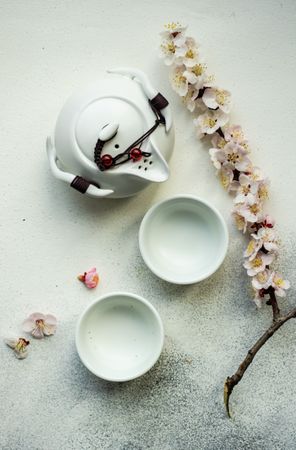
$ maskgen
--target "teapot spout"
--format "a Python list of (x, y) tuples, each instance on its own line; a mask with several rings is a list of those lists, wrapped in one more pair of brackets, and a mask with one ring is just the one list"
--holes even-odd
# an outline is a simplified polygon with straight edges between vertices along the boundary
[(146, 174), (142, 177), (144, 178), (148, 181), (159, 183), (166, 182), (169, 177), (169, 170), (168, 166), (162, 165), (164, 166), (160, 167), (156, 170), (155, 169), (152, 171), (147, 170), (145, 173)]

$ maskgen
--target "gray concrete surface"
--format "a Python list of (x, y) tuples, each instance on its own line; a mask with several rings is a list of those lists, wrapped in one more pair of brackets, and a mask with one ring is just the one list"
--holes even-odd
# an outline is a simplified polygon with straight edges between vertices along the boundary
[[(277, 219), (282, 248), (278, 267), (291, 280), (292, 288), (281, 306), (287, 309), (295, 303), (295, 172), (296, 168), (295, 89), (295, 3), (291, 1), (167, 1), (159, 2), (105, 1), (0, 1), (1, 156), (1, 299), (0, 336), (21, 335), (20, 323), (32, 311), (51, 312), (60, 320), (56, 335), (40, 342), (31, 339), (29, 358), (19, 362), (4, 343), (0, 343), (0, 448), (4, 450), (84, 450), (91, 449), (130, 450), (295, 449), (296, 415), (296, 323), (291, 321), (272, 338), (257, 357), (232, 397), (233, 420), (227, 420), (223, 405), (223, 381), (232, 373), (255, 340), (270, 323), (269, 308), (257, 311), (252, 302), (249, 281), (241, 264), (244, 239), (234, 228), (230, 219), (231, 199), (222, 191), (203, 145), (195, 140), (190, 118), (169, 87), (166, 70), (157, 58), (158, 32), (167, 20), (183, 20), (189, 24), (191, 33), (203, 44), (203, 53), (219, 84), (233, 91), (235, 102), (233, 120), (242, 124), (251, 142), (254, 161), (264, 168), (273, 183), (268, 208)], [(45, 155), (45, 137), (52, 129), (59, 109), (72, 91), (102, 75), (105, 69), (115, 65), (133, 65), (145, 70), (171, 102), (176, 122), (176, 148), (172, 159), (170, 180), (161, 186), (152, 186), (134, 199), (114, 201), (93, 201), (83, 198), (51, 177)], [(181, 287), (162, 282), (145, 267), (138, 250), (137, 233), (141, 219), (151, 204), (177, 193), (193, 193), (211, 201), (226, 218), (231, 236), (229, 252), (223, 265), (210, 279), (193, 286)], [(98, 379), (84, 368), (75, 351), (74, 334), (77, 317), (89, 303), (99, 295), (119, 289), (135, 292), (150, 300), (162, 316), (166, 332), (165, 348), (157, 365), (143, 377), (127, 383), (112, 384)], [(95, 291), (87, 291), (75, 276), (93, 265), (97, 266), (102, 281)]]

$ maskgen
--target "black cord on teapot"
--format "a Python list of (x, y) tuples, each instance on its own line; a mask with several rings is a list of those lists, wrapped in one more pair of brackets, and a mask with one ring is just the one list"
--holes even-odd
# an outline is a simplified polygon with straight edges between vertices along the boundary
[[(155, 124), (139, 138), (130, 145), (124, 152), (120, 153), (114, 157), (108, 154), (101, 156), (101, 155), (105, 141), (98, 139), (94, 151), (94, 161), (100, 170), (103, 171), (115, 166), (120, 165), (132, 159), (134, 161), (138, 161), (142, 156), (146, 157), (150, 157), (151, 153), (142, 151), (140, 148), (144, 140), (148, 138), (157, 128), (161, 124), (165, 125), (165, 119), (160, 110), (168, 105), (168, 101), (159, 93), (151, 100), (148, 101), (156, 117)], [(121, 161), (118, 161), (125, 156), (126, 158)]]

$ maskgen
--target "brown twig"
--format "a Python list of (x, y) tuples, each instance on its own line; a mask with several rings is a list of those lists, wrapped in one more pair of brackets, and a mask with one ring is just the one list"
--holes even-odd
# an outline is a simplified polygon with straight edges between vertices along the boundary
[(239, 383), (248, 367), (252, 362), (254, 358), (257, 353), (261, 348), (278, 329), (285, 323), (292, 318), (296, 318), (296, 308), (293, 309), (285, 315), (281, 317), (279, 316), (280, 312), (277, 303), (276, 298), (273, 291), (273, 295), (270, 296), (270, 303), (273, 309), (273, 323), (264, 333), (257, 341), (254, 345), (248, 352), (245, 358), (238, 368), (236, 372), (232, 376), (227, 378), (224, 385), (224, 401), (228, 417), (231, 417), (229, 407), (229, 400), (232, 392), (235, 386)]
[(277, 321), (279, 319), (280, 315), (280, 310), (278, 306), (277, 300), (275, 294), (274, 288), (270, 287), (269, 290), (270, 298), (267, 304), (269, 304), (272, 306), (273, 316), (273, 322)]

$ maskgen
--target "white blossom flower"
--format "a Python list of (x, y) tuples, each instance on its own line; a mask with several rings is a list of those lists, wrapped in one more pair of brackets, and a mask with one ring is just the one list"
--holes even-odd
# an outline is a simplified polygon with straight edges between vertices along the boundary
[(30, 315), (23, 323), (23, 330), (26, 332), (31, 333), (34, 338), (40, 339), (46, 336), (53, 335), (56, 330), (57, 319), (53, 315), (49, 314), (45, 315), (37, 312)]
[(179, 47), (176, 47), (175, 55), (175, 59), (174, 61), (175, 65), (180, 66), (184, 66), (185, 64), (184, 60), (186, 52), (187, 52), (187, 48), (185, 44)]
[(161, 37), (165, 40), (171, 39), (173, 38), (176, 45), (182, 45), (184, 44), (186, 39), (185, 32), (187, 28), (187, 26), (183, 26), (178, 22), (171, 22), (164, 25), (164, 30), (160, 33)]
[(220, 150), (213, 151), (211, 155), (217, 162), (215, 166), (218, 167), (219, 163), (222, 165), (227, 165), (239, 171), (245, 171), (251, 166), (251, 162), (247, 156), (246, 157), (246, 152), (244, 148), (238, 144), (233, 143), (229, 142)]
[(259, 181), (258, 186), (258, 196), (262, 202), (268, 198), (269, 191), (268, 189), (269, 185), (269, 181), (268, 179), (264, 179), (264, 180)]
[(250, 260), (254, 259), (257, 254), (257, 253), (262, 246), (261, 241), (255, 240), (257, 239), (253, 239), (251, 240), (250, 240), (246, 249), (244, 252), (243, 256), (249, 258), (249, 260)]
[(197, 119), (194, 120), (194, 124), (198, 127), (198, 131), (202, 134), (212, 134), (227, 123), (229, 119), (229, 117), (225, 114), (219, 110), (215, 111), (207, 111), (206, 113), (199, 115)]
[(257, 189), (256, 193), (258, 196), (262, 201), (268, 198), (268, 191), (269, 181), (265, 176), (261, 169), (258, 168), (251, 165), (251, 166), (244, 171), (245, 173), (241, 175), (241, 184), (244, 185), (249, 185), (255, 187), (256, 185)]
[(246, 156), (247, 152), (245, 148), (238, 144), (232, 143), (234, 142), (230, 142), (225, 145), (224, 150), (226, 156), (224, 161), (228, 163), (227, 164), (231, 165), (239, 171), (243, 171), (247, 170), (251, 167), (251, 163), (250, 159)]
[(25, 359), (28, 355), (28, 351), (27, 347), (30, 343), (29, 341), (24, 338), (13, 339), (9, 338), (10, 339), (4, 339), (4, 341), (8, 346), (14, 350), (14, 352), (15, 356), (19, 359)]
[(210, 74), (211, 75), (205, 74), (204, 76), (203, 87), (205, 88), (209, 87), (213, 87), (215, 83), (215, 79), (214, 75)]
[(182, 32), (171, 33), (164, 31), (163, 36), (164, 38), (160, 45), (160, 49), (159, 56), (164, 59), (164, 63), (169, 66), (174, 63), (178, 64), (182, 64), (182, 59), (185, 55), (188, 47), (184, 44), (186, 39)]
[(169, 66), (173, 64), (175, 59), (176, 46), (173, 41), (173, 39), (165, 39), (167, 40), (163, 40), (160, 46), (160, 50), (159, 55), (160, 57), (164, 58), (164, 63)]
[[(209, 151), (210, 156), (212, 161), (215, 168), (219, 170), (222, 167), (221, 160), (223, 156), (223, 151), (219, 150), (221, 149), (214, 148), (210, 148)], [(222, 157), (220, 157), (220, 154), (222, 154)], [(231, 171), (233, 175), (233, 171), (231, 169)]]
[(210, 88), (206, 88), (202, 98), (203, 101), (207, 107), (214, 110), (218, 108), (225, 113), (229, 114), (231, 107), (231, 95), (229, 91), (225, 90), (219, 89), (216, 87), (212, 87)]
[(245, 233), (247, 229), (248, 223), (244, 216), (241, 215), (237, 210), (233, 210), (232, 213), (232, 215), (235, 221), (237, 227), (240, 232), (241, 230), (244, 234)]
[(226, 166), (222, 166), (220, 170), (218, 171), (218, 175), (221, 183), (224, 189), (228, 191), (228, 192), (237, 190), (238, 186), (238, 181), (234, 180), (234, 174), (232, 169)]
[(177, 66), (175, 67), (174, 67), (170, 75), (171, 83), (173, 90), (183, 97), (187, 94), (188, 90), (188, 81), (184, 75), (184, 66)]
[(254, 277), (252, 279), (252, 285), (255, 289), (260, 290), (264, 289), (265, 290), (266, 290), (271, 286), (273, 274), (270, 269), (265, 269), (265, 270), (259, 273)]
[(227, 127), (224, 131), (225, 140), (229, 142), (233, 142), (241, 145), (247, 143), (247, 142), (245, 139), (241, 126), (237, 125), (234, 125)]
[(259, 168), (255, 166), (251, 166), (250, 169), (247, 174), (251, 180), (252, 180), (255, 182), (266, 182), (267, 180), (262, 170)]
[(196, 88), (200, 89), (207, 80), (206, 69), (206, 65), (202, 63), (198, 63), (191, 67), (187, 67), (184, 73), (184, 75), (187, 79), (189, 83), (193, 84)]
[(223, 149), (227, 142), (226, 141), (222, 136), (217, 133), (216, 132), (213, 136), (213, 139), (212, 137), (211, 142), (214, 148)]
[(197, 100), (196, 102), (198, 95), (198, 91), (194, 86), (190, 85), (188, 85), (188, 90), (187, 94), (183, 97), (183, 101), (187, 108), (190, 112), (193, 112), (198, 105)]
[(194, 39), (189, 37), (188, 37), (185, 42), (186, 50), (184, 55), (180, 55), (182, 58), (182, 62), (185, 66), (189, 68), (195, 66), (198, 62), (199, 57), (197, 45)]
[(244, 174), (245, 173), (241, 173), (239, 177), (239, 182), (240, 186), (239, 186), (236, 198), (234, 200), (235, 203), (243, 203), (247, 200), (255, 200), (259, 187), (259, 183), (252, 180), (249, 176)]
[(278, 246), (275, 240), (276, 240), (276, 236), (274, 230), (267, 227), (263, 227), (259, 229), (257, 233), (254, 233), (251, 235), (256, 241), (260, 247), (264, 247), (267, 251), (271, 252), (275, 252), (278, 250)]
[(257, 198), (255, 200), (247, 199), (245, 203), (237, 205), (236, 210), (242, 217), (244, 217), (247, 222), (254, 223), (261, 219), (262, 215), (262, 205)]
[(286, 290), (290, 288), (290, 283), (288, 280), (284, 280), (282, 276), (283, 275), (278, 274), (280, 273), (274, 272), (272, 278), (272, 286), (274, 289), (276, 294), (280, 297), (285, 297), (286, 295), (285, 289)]
[(262, 252), (259, 251), (254, 258), (250, 259), (247, 260), (243, 265), (247, 270), (247, 272), (249, 276), (253, 276), (265, 270), (266, 266), (267, 266), (272, 262), (274, 258), (274, 254), (270, 253), (266, 254)]

